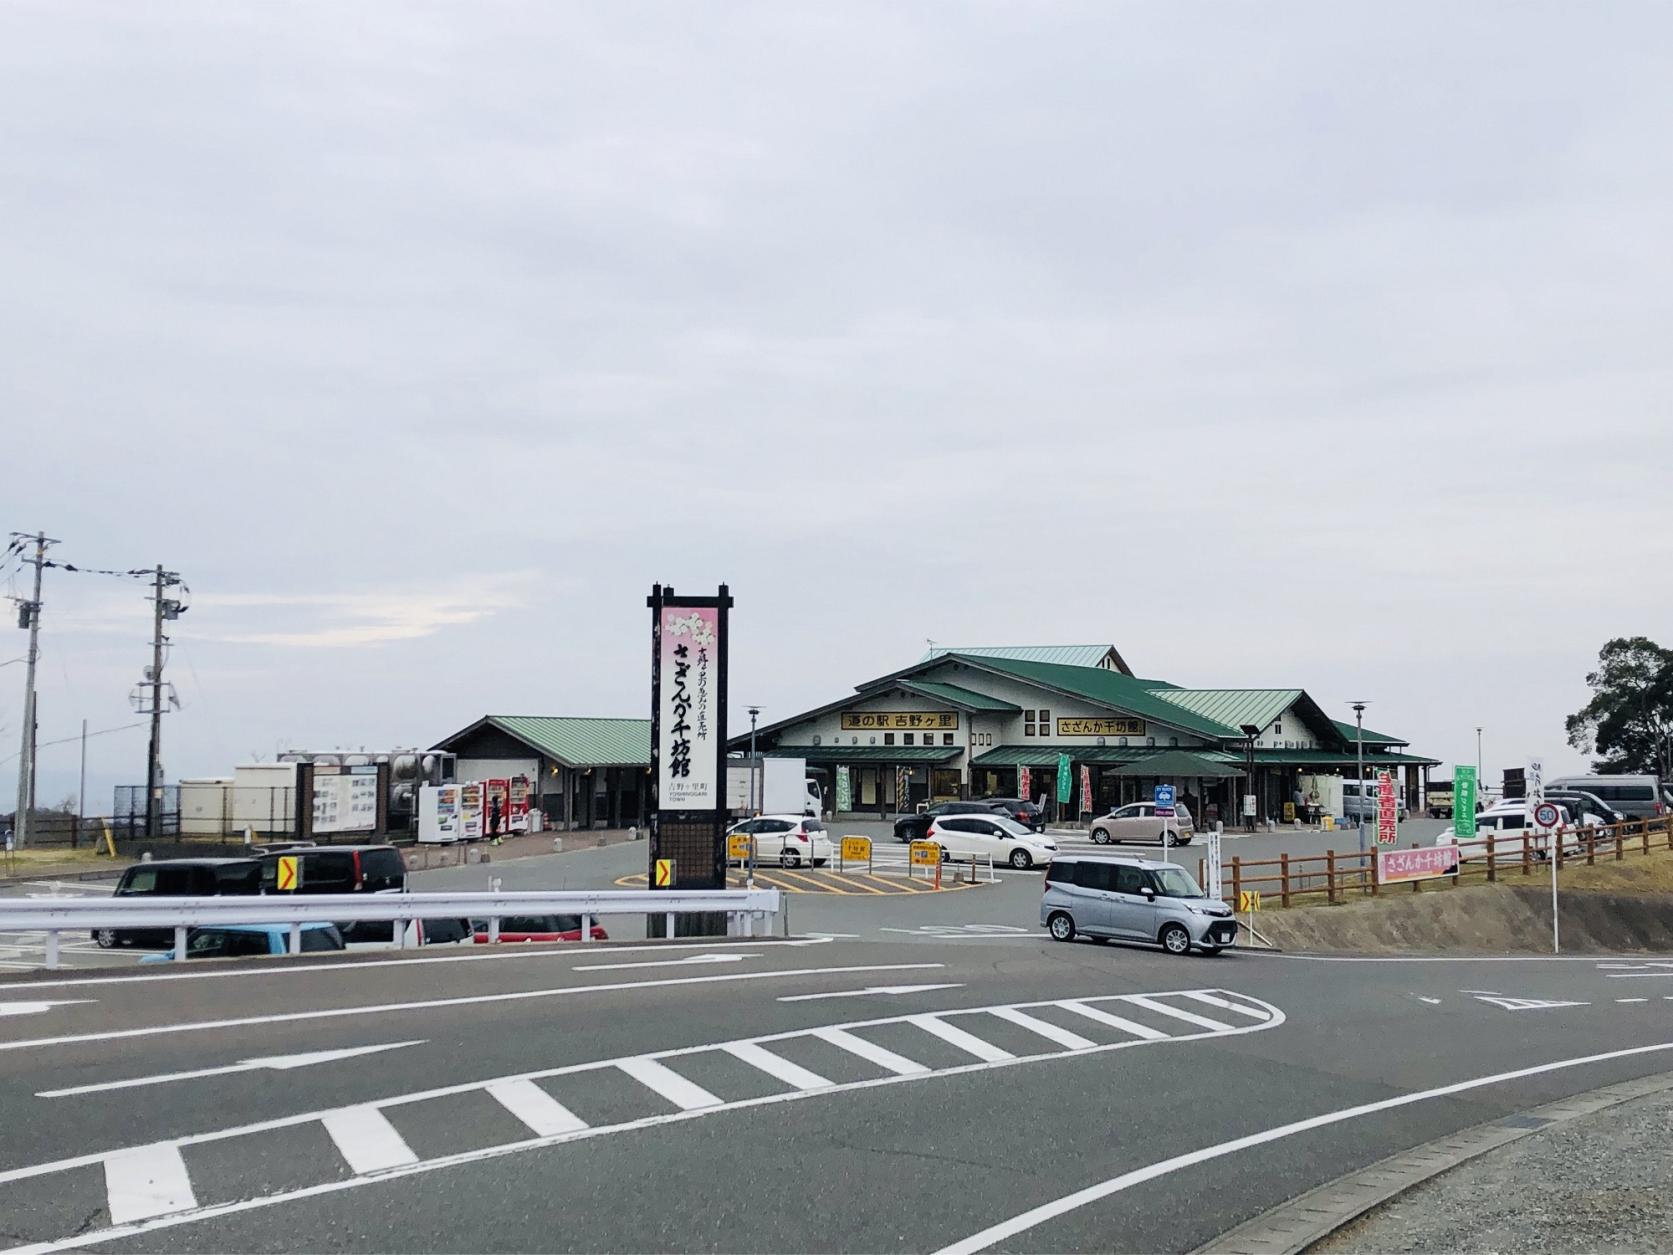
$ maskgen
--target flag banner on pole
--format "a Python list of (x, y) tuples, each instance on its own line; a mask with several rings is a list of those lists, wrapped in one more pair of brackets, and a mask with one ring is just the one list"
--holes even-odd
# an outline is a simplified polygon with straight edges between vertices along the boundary
[(1069, 756), (1065, 754), (1060, 754), (1057, 767), (1057, 800), (1060, 805), (1065, 805), (1072, 801), (1074, 793), (1073, 771)]
[(1024, 801), (1032, 801), (1031, 792), (1032, 787), (1031, 770), (1028, 766), (1018, 766), (1018, 789), (1020, 799)]
[(1093, 809), (1091, 773), (1089, 765), (1083, 764), (1081, 768), (1081, 812), (1086, 813), (1091, 813)]

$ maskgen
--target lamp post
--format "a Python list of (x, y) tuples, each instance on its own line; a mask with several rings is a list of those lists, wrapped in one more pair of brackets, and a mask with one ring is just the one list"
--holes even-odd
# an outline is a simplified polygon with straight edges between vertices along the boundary
[[(1261, 731), (1261, 727), (1250, 724), (1241, 724), (1240, 728), (1246, 739), (1246, 749), (1248, 772), (1248, 788), (1250, 795), (1258, 796), (1255, 779), (1255, 749), (1256, 741)], [(1256, 816), (1252, 811), (1244, 816), (1246, 832), (1252, 833), (1256, 831)]]
[(1478, 797), (1482, 779), (1483, 758), (1482, 753), (1482, 739), (1483, 727), (1477, 726), (1475, 730), (1477, 735), (1478, 748), (1477, 759), (1477, 781)]
[(1357, 813), (1358, 827), (1358, 844), (1360, 855), (1364, 854), (1366, 850), (1364, 812), (1366, 804), (1363, 747), (1363, 712), (1368, 702), (1356, 701), (1351, 704), (1356, 716), (1356, 771), (1359, 785)]
[(750, 767), (748, 808), (752, 815), (756, 813), (756, 777), (757, 773), (756, 740), (757, 722), (760, 711), (760, 707), (750, 706), (747, 711), (751, 721), (750, 742)]

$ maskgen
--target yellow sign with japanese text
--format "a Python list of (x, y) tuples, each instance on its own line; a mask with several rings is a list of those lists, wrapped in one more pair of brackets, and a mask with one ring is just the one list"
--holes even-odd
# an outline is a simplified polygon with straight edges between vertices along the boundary
[(1143, 719), (1123, 717), (1100, 717), (1096, 718), (1057, 718), (1057, 736), (1146, 736), (1146, 725)]
[(750, 857), (752, 838), (748, 833), (735, 833), (728, 836), (728, 858), (732, 860), (745, 861)]
[(956, 712), (934, 711), (930, 712), (843, 712), (840, 718), (840, 728), (845, 731), (885, 730), (892, 731), (907, 730), (943, 731), (957, 729), (959, 716)]
[(911, 865), (926, 865), (933, 866), (940, 861), (940, 846), (933, 842), (912, 842), (909, 848)]
[(872, 855), (872, 843), (870, 837), (860, 836), (845, 836), (841, 839), (840, 856), (844, 862), (869, 862)]

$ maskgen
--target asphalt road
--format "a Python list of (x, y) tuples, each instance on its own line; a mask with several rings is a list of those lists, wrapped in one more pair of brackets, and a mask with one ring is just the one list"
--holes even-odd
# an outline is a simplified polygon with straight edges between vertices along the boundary
[[(157, 1251), (842, 1250), (1188, 1250), (1293, 1194), (1406, 1147), (1575, 1092), (1673, 1067), (1673, 963), (1636, 960), (1331, 961), (1244, 952), (1174, 959), (1150, 948), (1049, 943), (1038, 935), (874, 935), (859, 939), (551, 947), (79, 974), (54, 980), (0, 975), (0, 1242), (11, 1248)], [(903, 911), (983, 901), (1002, 907), (1029, 886), (1016, 877), (994, 888), (916, 899), (821, 904)], [(367, 1052), (320, 1062), (306, 1055), (365, 1048)], [(1429, 1090), (1499, 1076), (1447, 1094)]]

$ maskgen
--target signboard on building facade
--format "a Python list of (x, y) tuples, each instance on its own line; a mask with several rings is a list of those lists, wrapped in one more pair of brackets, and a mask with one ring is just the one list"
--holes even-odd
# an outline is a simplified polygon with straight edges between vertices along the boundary
[(845, 731), (884, 730), (924, 730), (929, 731), (956, 730), (959, 726), (956, 712), (933, 711), (929, 712), (843, 712), (840, 717), (840, 728)]
[(1452, 808), (1453, 812), (1453, 826), (1456, 837), (1461, 841), (1472, 839), (1476, 837), (1477, 772), (1475, 766), (1458, 766), (1454, 768)]
[(1396, 788), (1391, 772), (1386, 769), (1378, 771), (1377, 828), (1377, 841), (1381, 844), (1395, 844), (1398, 840), (1398, 818)]
[(1146, 736), (1146, 723), (1143, 719), (1121, 717), (1079, 718), (1060, 718), (1056, 720), (1057, 736)]

